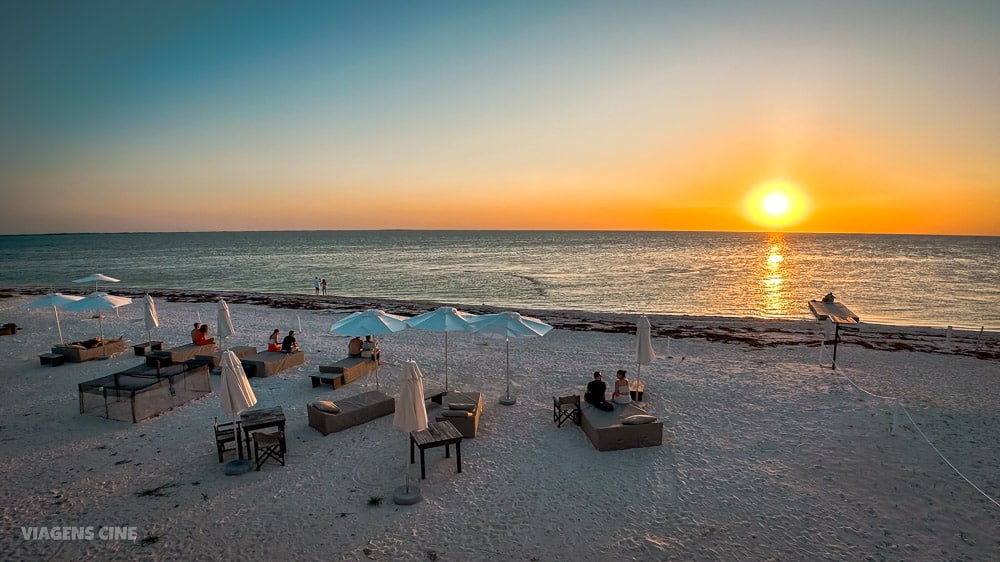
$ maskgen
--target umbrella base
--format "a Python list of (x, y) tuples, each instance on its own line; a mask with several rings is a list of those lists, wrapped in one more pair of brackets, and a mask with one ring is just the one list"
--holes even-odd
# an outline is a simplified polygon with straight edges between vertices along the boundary
[(225, 475), (239, 475), (247, 473), (251, 470), (251, 464), (249, 460), (239, 459), (241, 460), (235, 460), (228, 462), (225, 468)]
[(512, 396), (503, 396), (499, 398), (499, 404), (504, 405), (512, 405), (516, 404), (516, 398)]
[(412, 505), (418, 503), (421, 499), (420, 487), (416, 485), (411, 485), (408, 487), (404, 485), (395, 489), (393, 495), (393, 502), (398, 505)]

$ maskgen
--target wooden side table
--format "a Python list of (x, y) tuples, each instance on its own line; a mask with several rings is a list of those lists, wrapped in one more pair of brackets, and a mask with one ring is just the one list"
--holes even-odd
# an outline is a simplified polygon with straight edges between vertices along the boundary
[(464, 435), (449, 421), (429, 423), (427, 429), (410, 433), (410, 444), (411, 464), (415, 463), (414, 454), (414, 446), (420, 449), (421, 479), (425, 479), (425, 450), (429, 448), (444, 446), (446, 452), (445, 457), (450, 459), (450, 445), (454, 443), (456, 450), (457, 473), (461, 473), (461, 441)]

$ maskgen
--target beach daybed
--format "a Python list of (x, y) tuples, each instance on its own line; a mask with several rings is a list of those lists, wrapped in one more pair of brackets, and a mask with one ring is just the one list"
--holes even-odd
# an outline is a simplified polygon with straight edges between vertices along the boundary
[[(220, 363), (222, 352), (217, 350), (216, 352), (208, 354), (200, 354), (195, 356), (195, 359), (206, 361), (210, 364), (211, 369), (217, 369)], [(257, 348), (253, 346), (236, 346), (225, 349), (228, 351), (232, 351), (237, 357), (241, 359), (258, 353)]]
[(211, 387), (207, 363), (176, 364), (160, 368), (153, 368), (142, 365), (78, 384), (80, 413), (95, 415), (115, 420), (137, 422), (161, 413), (210, 393)]
[(655, 420), (634, 425), (623, 423), (627, 418), (634, 416), (648, 416), (647, 412), (631, 403), (623, 405), (615, 404), (614, 411), (603, 411), (588, 403), (584, 402), (581, 406), (581, 427), (597, 449), (603, 451), (662, 445), (663, 436), (663, 422)]
[(337, 400), (332, 409), (329, 403), (313, 402), (306, 406), (309, 425), (325, 435), (336, 432), (394, 413), (395, 409), (395, 402), (393, 398), (379, 391), (370, 391), (357, 395)]
[(252, 355), (247, 356), (241, 359), (247, 377), (268, 377), (295, 366), (304, 364), (306, 360), (306, 354), (300, 351), (291, 353), (263, 351)]
[[(470, 438), (476, 437), (481, 414), (483, 409), (482, 394), (477, 392), (462, 392), (450, 391), (440, 396), (442, 407), (435, 418), (436, 422), (449, 421), (462, 433), (463, 437)], [(436, 398), (431, 398), (436, 402)]]
[(158, 365), (163, 366), (182, 363), (189, 360), (193, 359), (198, 355), (212, 354), (216, 349), (216, 344), (198, 345), (190, 343), (159, 351), (152, 351), (146, 354), (146, 364), (151, 367)]
[(0, 335), (12, 335), (22, 328), (19, 328), (16, 324), (12, 323), (4, 323), (0, 328)]
[(102, 342), (101, 338), (96, 338), (52, 347), (50, 351), (54, 354), (59, 354), (64, 356), (66, 361), (74, 362), (78, 363), (95, 359), (102, 357), (108, 357), (116, 353), (124, 352), (125, 348), (124, 339), (120, 337), (116, 339), (106, 339)]
[(312, 385), (314, 388), (322, 384), (331, 384), (335, 389), (341, 386), (349, 383), (363, 376), (376, 368), (377, 362), (370, 358), (356, 357), (347, 357), (329, 365), (320, 365), (319, 368), (321, 375), (311, 375)]

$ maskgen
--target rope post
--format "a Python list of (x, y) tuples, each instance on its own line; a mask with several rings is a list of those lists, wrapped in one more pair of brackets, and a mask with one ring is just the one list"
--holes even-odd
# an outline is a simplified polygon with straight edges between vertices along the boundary
[(832, 357), (832, 369), (835, 370), (837, 369), (836, 362), (837, 352), (839, 340), (839, 330), (840, 326), (839, 322), (835, 323), (835, 328), (834, 345)]

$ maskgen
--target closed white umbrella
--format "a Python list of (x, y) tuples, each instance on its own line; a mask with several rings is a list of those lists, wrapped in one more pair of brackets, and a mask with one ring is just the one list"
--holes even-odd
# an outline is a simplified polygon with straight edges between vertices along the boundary
[(151, 330), (159, 326), (159, 322), (158, 315), (153, 298), (149, 294), (145, 294), (143, 299), (144, 303), (144, 323), (147, 330), (148, 342), (152, 344)]
[[(409, 439), (410, 432), (427, 429), (428, 423), (428, 417), (424, 397), (422, 374), (416, 362), (408, 359), (404, 364), (400, 392), (396, 399), (393, 426), (403, 430)], [(406, 470), (406, 483), (404, 487), (397, 488), (394, 493), (394, 503), (404, 505), (416, 504), (420, 499), (420, 491), (418, 486), (410, 484), (409, 463), (404, 454), (404, 459)]]
[(59, 320), (58, 309), (68, 303), (80, 300), (84, 297), (69, 295), (65, 295), (61, 293), (51, 293), (47, 295), (29, 303), (24, 307), (29, 309), (44, 308), (52, 308), (54, 313), (61, 346), (64, 344), (63, 335), (61, 331), (61, 326)]
[[(396, 332), (406, 329), (405, 317), (387, 313), (381, 310), (370, 309), (360, 312), (355, 312), (333, 324), (330, 331), (335, 334), (346, 336), (351, 336), (382, 335)], [(379, 387), (379, 362), (376, 360), (375, 377), (377, 390)]]
[(232, 322), (228, 305), (225, 300), (220, 298), (219, 302), (217, 323), (218, 321), (218, 334), (220, 338), (220, 350), (224, 349), (225, 338), (236, 335), (236, 333)]
[(473, 332), (472, 322), (479, 316), (473, 314), (460, 311), (453, 307), (441, 307), (433, 311), (416, 316), (405, 321), (408, 326), (415, 329), (444, 332), (445, 342), (445, 392), (448, 392), (448, 332)]
[(249, 470), (249, 464), (244, 462), (240, 431), (237, 421), (237, 416), (244, 411), (249, 409), (257, 403), (257, 399), (248, 381), (240, 359), (231, 351), (224, 351), (221, 356), (220, 366), (221, 382), (220, 392), (223, 412), (232, 416), (238, 452), (238, 461), (233, 461), (227, 469), (227, 473), (237, 474)]
[(132, 298), (115, 296), (102, 292), (95, 292), (79, 300), (68, 303), (62, 307), (64, 310), (81, 312), (86, 311), (97, 311), (98, 315), (102, 345), (102, 351), (104, 348), (104, 339), (102, 311), (107, 310), (115, 310), (132, 302)]
[(518, 338), (541, 337), (550, 331), (553, 327), (538, 319), (518, 314), (520, 313), (507, 311), (499, 313), (479, 316), (473, 322), (474, 332), (488, 334), (506, 338), (506, 373), (507, 391), (506, 396), (499, 399), (499, 403), (505, 405), (513, 405), (517, 400), (510, 396), (509, 341), (512, 338)]
[(642, 388), (640, 378), (641, 370), (641, 366), (651, 364), (656, 358), (652, 345), (651, 338), (651, 326), (649, 320), (645, 315), (641, 315), (637, 322), (637, 369), (636, 384), (637, 398)]

